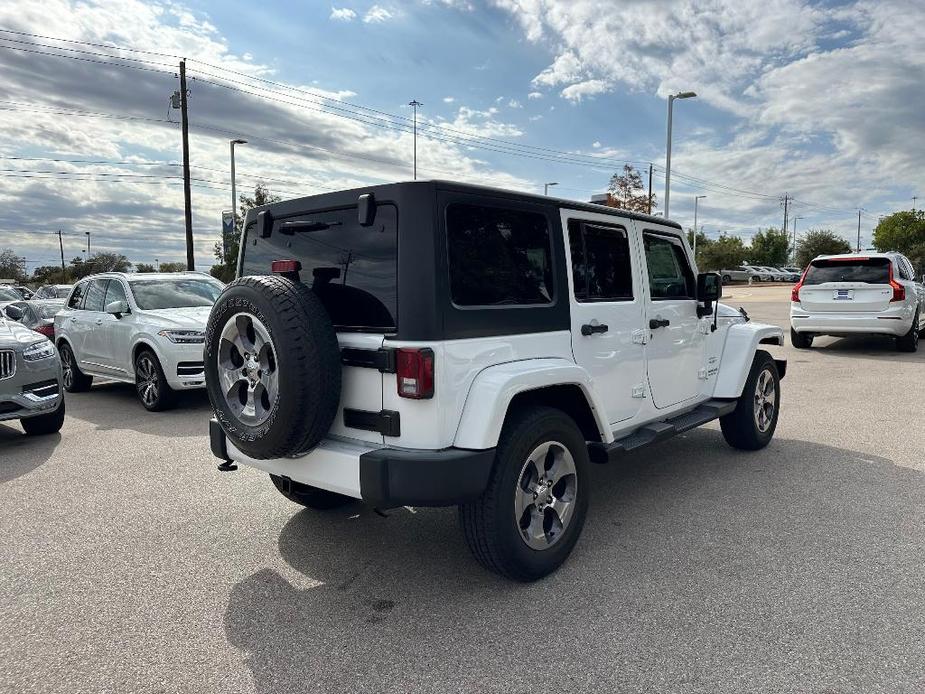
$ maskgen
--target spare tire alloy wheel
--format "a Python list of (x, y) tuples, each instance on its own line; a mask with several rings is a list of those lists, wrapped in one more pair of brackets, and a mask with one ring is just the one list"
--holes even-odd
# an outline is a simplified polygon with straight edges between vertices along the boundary
[(562, 444), (555, 441), (549, 441), (538, 446), (530, 455), (521, 470), (515, 495), (514, 515), (522, 540), (532, 549), (541, 551), (550, 548), (559, 541), (572, 519), (577, 492), (577, 477), (574, 459), (568, 449)]
[(275, 347), (266, 327), (257, 317), (244, 313), (237, 313), (227, 320), (221, 332), (218, 350), (218, 374), (223, 396), (230, 412), (243, 423), (251, 427), (261, 426), (270, 416), (279, 396), (279, 378)]

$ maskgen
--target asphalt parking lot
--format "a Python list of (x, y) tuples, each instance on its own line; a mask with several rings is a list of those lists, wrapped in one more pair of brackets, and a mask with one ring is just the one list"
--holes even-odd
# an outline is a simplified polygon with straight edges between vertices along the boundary
[[(777, 347), (789, 360), (777, 437), (766, 450), (747, 455), (727, 447), (714, 425), (629, 456), (621, 466), (593, 467), (593, 496), (584, 534), (570, 561), (552, 577), (530, 586), (509, 583), (484, 572), (469, 555), (452, 509), (399, 509), (383, 517), (359, 505), (323, 514), (286, 502), (256, 470), (217, 473), (206, 436), (209, 408), (205, 394), (187, 394), (176, 411), (150, 415), (136, 402), (132, 387), (108, 383), (68, 397), (68, 418), (60, 436), (28, 441), (17, 424), (0, 426), (0, 692), (473, 692), (925, 692), (925, 351), (900, 355), (887, 340), (820, 338), (808, 352)], [(726, 303), (744, 306), (753, 318), (787, 326), (788, 287), (732, 287)]]

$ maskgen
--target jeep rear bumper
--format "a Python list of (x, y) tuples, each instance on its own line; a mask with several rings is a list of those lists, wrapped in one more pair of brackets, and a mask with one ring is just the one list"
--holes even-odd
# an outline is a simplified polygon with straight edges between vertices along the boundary
[(222, 460), (230, 460), (302, 483), (360, 499), (376, 508), (392, 508), (400, 506), (450, 506), (471, 501), (479, 497), (487, 487), (495, 456), (495, 449), (471, 450), (452, 448), (437, 450), (410, 450), (351, 443), (327, 439), (304, 456), (269, 460), (252, 459), (228, 444), (227, 437), (214, 417), (210, 422), (210, 444), (213, 455)]

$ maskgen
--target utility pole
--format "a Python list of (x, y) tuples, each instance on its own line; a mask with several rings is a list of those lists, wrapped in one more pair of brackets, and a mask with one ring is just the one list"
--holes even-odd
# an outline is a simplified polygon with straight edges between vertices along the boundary
[(187, 269), (191, 271), (195, 269), (192, 222), (191, 203), (190, 168), (189, 159), (188, 120), (188, 109), (186, 71), (185, 58), (179, 62), (180, 86), (180, 98), (183, 168), (184, 208), (187, 258)]
[(857, 251), (860, 252), (861, 250), (861, 214), (862, 210), (860, 208), (858, 211), (858, 217), (857, 240)]
[(917, 196), (913, 196), (912, 199), (913, 203), (912, 207), (912, 211), (914, 214), (916, 207)]
[(783, 221), (783, 225), (782, 229), (786, 232), (788, 225), (788, 221), (789, 203), (790, 199), (789, 194), (785, 193), (783, 197), (783, 204), (784, 212)]
[(796, 248), (797, 240), (796, 225), (797, 221), (805, 217), (795, 215), (793, 218), (793, 262), (796, 263)]
[(424, 105), (415, 99), (408, 103), (413, 109), (413, 180), (416, 180), (417, 176), (417, 108)]
[(652, 187), (653, 167), (652, 163), (649, 164), (648, 183), (648, 196), (647, 213), (650, 214), (652, 213)]
[(59, 244), (61, 264), (62, 274), (62, 283), (66, 283), (66, 270), (63, 250), (63, 246), (62, 233), (60, 229), (56, 232), (59, 237)]
[(90, 242), (90, 237), (91, 233), (90, 231), (86, 231), (85, 233), (87, 237), (87, 247), (86, 251), (88, 259), (89, 259), (90, 255), (90, 251), (91, 247)]

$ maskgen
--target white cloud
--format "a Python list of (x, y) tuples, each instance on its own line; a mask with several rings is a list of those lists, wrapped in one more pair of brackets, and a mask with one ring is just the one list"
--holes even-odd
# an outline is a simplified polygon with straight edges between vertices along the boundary
[(543, 98), (543, 94), (542, 93), (537, 91), (533, 91), (528, 94), (528, 99), (533, 100), (535, 100)]
[(329, 19), (337, 21), (349, 22), (353, 20), (357, 17), (357, 13), (353, 10), (349, 8), (337, 8), (332, 6)]
[(568, 100), (576, 101), (580, 101), (584, 98), (600, 94), (609, 90), (609, 84), (603, 80), (597, 79), (584, 80), (586, 81), (570, 84), (561, 91), (561, 95)]
[(451, 104), (455, 102), (455, 97), (449, 96), (442, 98), (443, 103)]
[(593, 148), (597, 149), (601, 148), (602, 145), (601, 144), (599, 141), (595, 141), (592, 145)]
[(377, 4), (372, 6), (364, 15), (363, 20), (366, 23), (383, 23), (393, 18), (394, 14), (393, 12)]
[(514, 109), (519, 109), (523, 107), (521, 103), (517, 100), (512, 98), (508, 102), (508, 107)]

